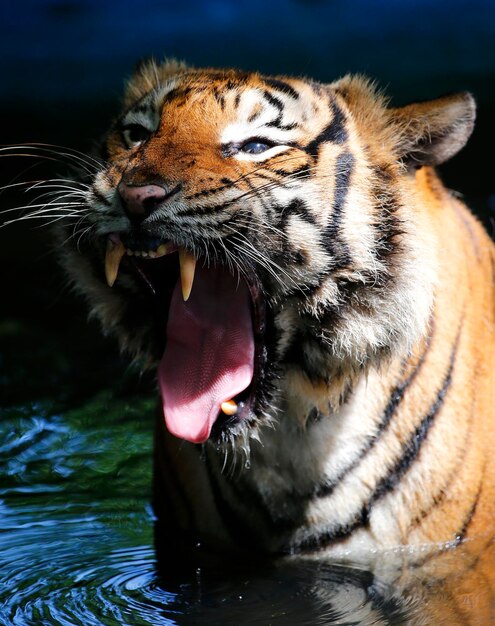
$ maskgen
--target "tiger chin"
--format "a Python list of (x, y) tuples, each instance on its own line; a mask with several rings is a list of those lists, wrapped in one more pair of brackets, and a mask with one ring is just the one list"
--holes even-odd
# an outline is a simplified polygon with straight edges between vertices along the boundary
[(451, 545), (492, 529), (495, 510), (493, 458), (494, 440), (494, 249), (488, 235), (462, 202), (443, 187), (433, 168), (456, 154), (468, 140), (474, 125), (475, 103), (467, 92), (393, 109), (369, 80), (349, 75), (331, 84), (290, 77), (270, 77), (234, 70), (194, 69), (174, 61), (159, 64), (151, 61), (141, 64), (127, 86), (122, 111), (105, 138), (100, 169), (87, 183), (85, 223), (89, 230), (77, 247), (64, 234), (63, 262), (76, 289), (83, 294), (106, 332), (116, 336), (124, 350), (156, 370), (162, 408), (156, 427), (154, 502), (164, 535), (173, 543), (179, 534), (218, 550), (240, 550), (265, 554), (358, 554), (402, 546)]

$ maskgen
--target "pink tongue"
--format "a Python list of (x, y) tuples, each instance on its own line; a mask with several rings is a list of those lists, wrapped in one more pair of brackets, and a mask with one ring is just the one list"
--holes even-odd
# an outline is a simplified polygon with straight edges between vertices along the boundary
[(187, 302), (183, 301), (179, 280), (175, 287), (172, 298), (167, 327), (167, 343), (158, 370), (165, 420), (169, 431), (176, 436), (195, 443), (206, 441), (221, 409), (221, 404), (247, 388), (253, 378), (254, 364), (254, 343), (250, 304), (250, 294), (244, 280), (238, 280), (223, 268), (201, 268), (198, 263), (191, 295)]

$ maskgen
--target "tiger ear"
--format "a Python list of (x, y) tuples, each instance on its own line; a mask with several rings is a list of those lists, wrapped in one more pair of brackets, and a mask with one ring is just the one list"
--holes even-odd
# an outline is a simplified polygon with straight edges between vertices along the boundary
[(399, 128), (399, 155), (401, 159), (409, 169), (417, 169), (425, 165), (439, 165), (453, 156), (463, 148), (473, 131), (476, 111), (475, 101), (470, 93), (464, 92), (425, 102), (415, 103), (399, 108), (391, 109), (393, 123)]
[(174, 75), (184, 72), (188, 69), (187, 65), (183, 62), (175, 59), (168, 59), (159, 64), (153, 57), (142, 58), (136, 65), (134, 72), (128, 83), (124, 96), (124, 106), (129, 106), (148, 92), (158, 87), (163, 82)]

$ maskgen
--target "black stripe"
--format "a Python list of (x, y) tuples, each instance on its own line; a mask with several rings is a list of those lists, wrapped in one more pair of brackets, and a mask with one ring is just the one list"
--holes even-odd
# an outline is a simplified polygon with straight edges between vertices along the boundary
[(193, 89), (190, 85), (186, 87), (178, 87), (174, 88), (169, 92), (165, 96), (163, 102), (168, 104), (174, 101), (179, 100), (184, 101)]
[(350, 182), (354, 167), (354, 156), (349, 152), (344, 152), (338, 156), (335, 168), (336, 170), (334, 188), (334, 197), (332, 211), (330, 219), (322, 234), (322, 243), (325, 248), (333, 257), (332, 269), (340, 269), (351, 264), (351, 255), (348, 245), (340, 239), (340, 230), (343, 214), (344, 207), (348, 194)]
[[(269, 170), (266, 172), (256, 171), (255, 174), (257, 178), (270, 182), (277, 186), (284, 185), (283, 181), (280, 181), (274, 174), (277, 172), (274, 170)], [(287, 172), (286, 172), (281, 175), (287, 175)]]
[(283, 119), (282, 113), (279, 113), (276, 118), (275, 118), (270, 121), (265, 123), (266, 128), (267, 127), (274, 127), (280, 129), (281, 129), (282, 125), (282, 117)]
[[(303, 291), (305, 300), (307, 301), (316, 296), (329, 276), (329, 265), (324, 270), (312, 276), (311, 281), (306, 283), (295, 286), (291, 289), (285, 291), (285, 297), (287, 298), (295, 296), (296, 298), (300, 299)], [(333, 328), (337, 320), (335, 317), (336, 311), (341, 311), (345, 298), (343, 297), (338, 299), (339, 304), (327, 304), (328, 317), (327, 321)], [(308, 316), (310, 325), (312, 323), (321, 329), (323, 323), (319, 316), (316, 317)], [(361, 288), (363, 286), (361, 282), (360, 284)], [(331, 322), (329, 317), (333, 318)]]
[[(469, 510), (464, 520), (460, 530), (456, 534), (455, 544), (458, 545), (464, 541), (470, 523), (474, 515), (479, 501), (484, 480), (485, 465), (482, 472), (482, 476), (474, 501)], [(422, 567), (429, 561), (435, 558), (440, 553), (436, 552), (436, 553), (428, 555), (422, 559), (414, 563), (414, 568)], [(465, 575), (475, 567), (478, 561), (480, 554), (483, 554), (488, 544), (493, 543), (493, 537), (490, 537), (487, 544), (484, 545), (482, 549), (479, 550), (478, 556), (468, 569), (464, 574)]]
[(311, 174), (312, 172), (311, 166), (306, 163), (292, 170), (274, 169), (270, 171), (284, 178), (290, 176), (291, 178), (289, 182), (293, 182), (291, 181), (298, 178), (304, 178)]
[[(305, 300), (311, 299), (322, 287), (329, 275), (327, 268), (322, 271), (312, 276), (311, 281), (305, 284), (300, 284), (285, 292), (286, 298), (293, 297), (299, 298), (300, 300), (303, 292)], [(313, 323), (317, 323), (320, 328), (322, 324), (319, 318), (312, 318)], [(328, 309), (334, 311), (335, 305), (328, 305)], [(338, 309), (343, 308), (339, 305)]]
[(349, 152), (344, 152), (338, 156), (335, 166), (336, 170), (334, 188), (334, 195), (331, 219), (325, 230), (326, 237), (333, 237), (337, 236), (341, 223), (344, 205), (348, 194), (350, 181), (354, 166), (354, 156)]
[(265, 84), (266, 84), (274, 89), (283, 93), (295, 99), (299, 99), (299, 93), (290, 85), (284, 81), (277, 79), (269, 78), (264, 80)]
[(279, 208), (280, 214), (280, 218), (285, 221), (290, 215), (295, 215), (311, 225), (317, 226), (317, 223), (313, 215), (309, 212), (308, 206), (306, 202), (300, 198), (294, 198), (288, 205), (284, 207)]
[(214, 95), (215, 99), (218, 103), (219, 104), (222, 111), (224, 111), (225, 107), (225, 98), (223, 94), (222, 95), (216, 87), (214, 90)]
[[(396, 212), (398, 209), (398, 204), (394, 208), (390, 209), (385, 208), (378, 221), (374, 224), (374, 228), (377, 234), (375, 245), (373, 249), (374, 258), (388, 266), (394, 255), (398, 254), (401, 249), (401, 236), (405, 232), (402, 226), (402, 221), (397, 217)], [(390, 196), (392, 202), (392, 197)]]
[(319, 498), (330, 496), (338, 485), (349, 473), (355, 469), (372, 449), (378, 444), (383, 433), (387, 430), (396, 411), (402, 401), (407, 390), (412, 384), (422, 367), (426, 357), (431, 347), (433, 334), (433, 328), (428, 335), (424, 350), (414, 369), (411, 373), (408, 378), (394, 388), (390, 395), (389, 401), (383, 413), (377, 429), (373, 436), (361, 450), (355, 459), (334, 478), (330, 481), (318, 486), (314, 495)]
[(346, 128), (345, 127), (345, 117), (343, 112), (334, 99), (332, 99), (330, 104), (332, 113), (332, 119), (319, 135), (305, 147), (305, 151), (310, 155), (316, 158), (321, 144), (327, 142), (342, 144), (346, 142), (348, 137)]
[(205, 189), (199, 192), (186, 196), (184, 200), (190, 201), (199, 198), (203, 198), (207, 197), (216, 193), (232, 187), (233, 186), (233, 182), (225, 178), (220, 179), (225, 184), (213, 188)]
[(319, 422), (323, 419), (324, 415), (324, 414), (319, 411), (317, 407), (313, 407), (309, 412), (307, 415), (306, 420), (306, 424), (309, 426), (315, 424)]
[(252, 113), (248, 116), (248, 120), (247, 121), (251, 123), (252, 122), (256, 120), (261, 114), (263, 111), (262, 107), (260, 106), (259, 110), (251, 112)]
[[(281, 251), (275, 256), (281, 260), (282, 264), (295, 264), (300, 266), (309, 265), (311, 257), (308, 249), (303, 245), (302, 247), (293, 244), (288, 236), (284, 236), (281, 241)], [(316, 225), (315, 219), (308, 210), (306, 203), (299, 199), (295, 199), (287, 206), (282, 208), (277, 224), (284, 233), (286, 234), (287, 218), (292, 215), (309, 224)]]
[(281, 130), (291, 130), (297, 127), (297, 123), (292, 123), (285, 125), (283, 123), (283, 113), (285, 108), (284, 104), (280, 99), (273, 95), (269, 92), (265, 90), (263, 93), (264, 96), (267, 101), (278, 110), (278, 114), (276, 118), (265, 124), (265, 126), (270, 127), (275, 127)]
[(284, 111), (284, 104), (280, 99), (273, 95), (268, 91), (264, 90), (263, 95), (268, 102), (273, 106), (281, 113)]
[(177, 216), (181, 218), (183, 217), (202, 216), (210, 214), (222, 212), (226, 208), (230, 205), (230, 201), (229, 201), (216, 205), (210, 206), (206, 205), (198, 205), (182, 211), (177, 212)]
[[(284, 364), (289, 365), (295, 365), (299, 371), (302, 369), (310, 381), (314, 384), (324, 383), (328, 384), (327, 361), (327, 356), (329, 349), (328, 345), (323, 338), (316, 333), (314, 328), (308, 327), (301, 327), (296, 330), (284, 352), (283, 359)], [(313, 321), (317, 321), (315, 317)]]
[(138, 113), (143, 113), (149, 115), (151, 111), (152, 108), (149, 102), (145, 102), (147, 103), (141, 103), (132, 107), (132, 111)]
[(368, 525), (373, 504), (395, 488), (399, 481), (412, 465), (418, 456), (422, 445), (426, 439), (434, 420), (441, 408), (452, 381), (452, 377), (460, 336), (460, 330), (451, 353), (449, 366), (441, 386), (434, 401), (426, 415), (403, 447), (399, 460), (391, 470), (379, 482), (367, 502), (353, 520), (346, 524), (334, 526), (323, 532), (309, 537), (295, 544), (288, 545), (284, 551), (291, 553), (303, 552), (316, 550), (348, 537), (356, 530)]
[(377, 500), (392, 490), (418, 457), (422, 445), (425, 440), (434, 421), (443, 404), (444, 400), (452, 381), (452, 376), (459, 342), (460, 330), (451, 353), (449, 366), (442, 385), (435, 400), (429, 410), (404, 447), (401, 458), (389, 474), (380, 481), (371, 499), (371, 503)]
[[(463, 569), (463, 577), (466, 578), (469, 574), (469, 573), (477, 568), (480, 558), (484, 556), (486, 550), (493, 546), (493, 534), (489, 533), (486, 540), (481, 547), (478, 545), (476, 549), (477, 555), (475, 559), (470, 564), (466, 569)], [(429, 562), (445, 552), (435, 552), (415, 561), (413, 565), (414, 569), (422, 568)], [(461, 542), (456, 541), (456, 546)]]
[(470, 444), (472, 444), (471, 435), (473, 421), (474, 399), (471, 403), (471, 409), (469, 417), (468, 429), (464, 438), (464, 444), (459, 454), (456, 459), (456, 463), (444, 483), (432, 498), (432, 501), (416, 517), (411, 524), (410, 528), (412, 529), (419, 525), (440, 505), (441, 505), (447, 496), (454, 481), (459, 479), (461, 470), (464, 465), (467, 454), (470, 449)]
[(257, 187), (255, 183), (250, 181), (248, 176), (246, 177), (244, 182), (248, 187), (253, 196), (256, 196), (266, 213), (270, 220), (270, 221), (274, 219), (274, 208), (270, 202), (269, 198), (265, 198)]
[(470, 524), (474, 516), (480, 499), (482, 488), (484, 481), (484, 467), (483, 470), (482, 475), (478, 489), (476, 495), (471, 507), (467, 514), (459, 531), (456, 536), (457, 543), (461, 543), (465, 539)]
[(274, 127), (280, 130), (288, 131), (293, 129), (298, 128), (298, 124), (295, 122), (288, 124), (283, 124), (282, 118), (282, 114), (279, 114), (276, 118), (265, 124), (266, 127)]
[(390, 187), (393, 177), (387, 166), (378, 166), (374, 168), (376, 177), (373, 184), (377, 205), (378, 219), (373, 225), (376, 235), (376, 241), (373, 249), (373, 253), (376, 259), (387, 265), (393, 255), (397, 254), (400, 249), (400, 236), (404, 234), (402, 222), (397, 216), (401, 205), (397, 197)]

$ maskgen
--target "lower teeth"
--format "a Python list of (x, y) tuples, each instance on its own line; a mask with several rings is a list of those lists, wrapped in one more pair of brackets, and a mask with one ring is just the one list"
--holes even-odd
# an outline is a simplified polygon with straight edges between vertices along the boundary
[(238, 407), (235, 401), (233, 400), (228, 400), (230, 401), (226, 401), (221, 404), (221, 409), (223, 413), (229, 416), (235, 415), (237, 413)]

